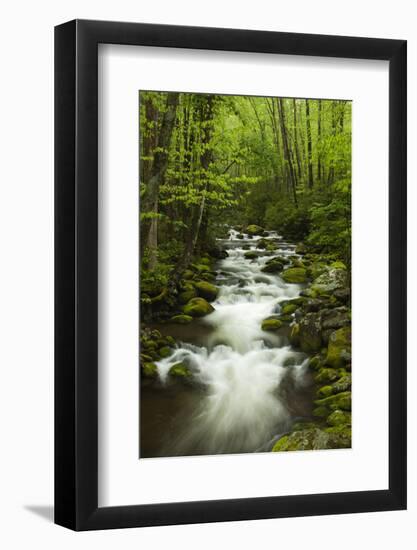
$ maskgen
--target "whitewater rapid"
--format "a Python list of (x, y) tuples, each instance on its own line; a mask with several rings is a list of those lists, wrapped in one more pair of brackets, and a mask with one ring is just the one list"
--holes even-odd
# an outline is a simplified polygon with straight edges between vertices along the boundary
[[(280, 313), (280, 302), (297, 297), (302, 289), (299, 285), (285, 283), (278, 275), (268, 274), (261, 271), (267, 260), (271, 258), (271, 253), (255, 248), (260, 237), (251, 238), (245, 234), (243, 239), (239, 239), (236, 231), (230, 230), (228, 238), (219, 243), (228, 251), (228, 257), (218, 262), (216, 268), (219, 274), (215, 283), (221, 288), (218, 297), (213, 304), (215, 311), (198, 322), (210, 327), (205, 347), (180, 342), (173, 354), (157, 363), (158, 373), (162, 384), (167, 383), (169, 370), (174, 363), (184, 362), (193, 373), (193, 380), (204, 390), (192, 415), (187, 418), (180, 433), (176, 437), (171, 450), (173, 454), (188, 454), (189, 450), (197, 448), (199, 453), (214, 454), (229, 452), (251, 452), (267, 450), (277, 436), (289, 429), (292, 419), (283, 389), (283, 380), (296, 390), (306, 385), (307, 362), (304, 356), (291, 348), (286, 337), (261, 330), (261, 323), (266, 317)], [(272, 255), (289, 256), (294, 255), (294, 246), (285, 242), (275, 233), (271, 233), (265, 238), (278, 246)], [(259, 253), (255, 260), (246, 259), (244, 255), (249, 250)]]

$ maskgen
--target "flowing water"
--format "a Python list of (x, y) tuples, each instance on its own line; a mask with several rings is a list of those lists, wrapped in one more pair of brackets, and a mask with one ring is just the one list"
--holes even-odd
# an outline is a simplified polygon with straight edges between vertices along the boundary
[[(288, 327), (272, 332), (262, 331), (261, 324), (263, 319), (280, 313), (280, 302), (297, 297), (302, 289), (301, 285), (287, 284), (277, 275), (263, 273), (261, 270), (272, 253), (255, 248), (260, 237), (238, 239), (236, 231), (230, 230), (228, 238), (219, 242), (229, 254), (227, 258), (218, 262), (216, 268), (218, 275), (216, 283), (221, 289), (214, 304), (215, 312), (187, 326), (165, 325), (154, 326), (166, 334), (171, 334), (177, 339), (178, 347), (171, 356), (157, 363), (160, 387), (143, 387), (141, 391), (141, 457), (253, 452), (270, 450), (277, 438), (288, 430), (296, 418), (310, 416), (312, 386), (305, 356), (291, 348), (287, 339)], [(168, 372), (173, 364), (183, 361), (193, 373), (194, 386), (170, 382)], [(271, 255), (294, 256), (294, 245), (285, 242), (274, 232), (265, 237), (279, 247)], [(259, 254), (255, 260), (246, 259), (244, 255), (248, 246)]]

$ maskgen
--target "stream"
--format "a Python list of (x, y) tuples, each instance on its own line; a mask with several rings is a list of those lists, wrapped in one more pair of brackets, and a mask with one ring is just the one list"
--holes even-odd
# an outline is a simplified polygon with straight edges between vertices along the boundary
[[(271, 231), (265, 239), (274, 243), (278, 247), (273, 253), (255, 248), (260, 237), (245, 235), (242, 240), (234, 230), (230, 230), (227, 238), (218, 241), (219, 245), (228, 252), (228, 257), (217, 262), (215, 268), (218, 274), (215, 283), (220, 289), (217, 299), (213, 302), (214, 312), (186, 326), (167, 323), (151, 326), (166, 334), (171, 334), (177, 341), (177, 348), (170, 357), (156, 362), (161, 385), (141, 387), (141, 428), (140, 457), (175, 456), (228, 453), (268, 452), (277, 439), (290, 428), (294, 421), (311, 415), (313, 385), (308, 368), (306, 355), (296, 351), (288, 343), (288, 326), (275, 331), (266, 332), (261, 329), (261, 323), (266, 318), (280, 313), (280, 302), (297, 297), (304, 286), (285, 283), (279, 276), (260, 271), (271, 256), (290, 256), (295, 254), (295, 245), (284, 241), (278, 234)], [(168, 372), (172, 365), (181, 361), (185, 363), (193, 373), (193, 385), (169, 381)], [(258, 255), (254, 260), (246, 259), (244, 255), (248, 250), (256, 251)]]

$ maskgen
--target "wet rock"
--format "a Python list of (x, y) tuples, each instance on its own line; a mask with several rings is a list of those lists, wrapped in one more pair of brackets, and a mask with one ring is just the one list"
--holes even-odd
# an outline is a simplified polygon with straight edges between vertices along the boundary
[(252, 235), (253, 236), (258, 235), (262, 236), (264, 234), (265, 230), (261, 227), (257, 225), (253, 224), (248, 226), (247, 226), (245, 231), (248, 235)]
[(328, 397), (333, 394), (334, 389), (333, 388), (331, 385), (326, 385), (319, 388), (316, 393), (318, 399), (320, 399)]
[(343, 288), (334, 291), (333, 296), (340, 302), (344, 304), (347, 304), (350, 300), (350, 289), (348, 288)]
[(183, 308), (183, 313), (192, 317), (202, 317), (214, 311), (214, 308), (203, 298), (197, 297), (199, 298), (194, 298), (189, 301)]
[(335, 331), (330, 335), (326, 360), (327, 364), (335, 368), (340, 367), (351, 361), (351, 331), (350, 326), (346, 326)]
[(284, 267), (284, 264), (277, 258), (273, 258), (269, 260), (268, 260), (265, 265), (261, 270), (262, 272), (269, 273), (278, 273), (282, 271)]
[(348, 277), (346, 269), (329, 268), (315, 279), (310, 289), (320, 295), (326, 294), (330, 294), (339, 289), (346, 288), (348, 281)]
[(320, 315), (317, 313), (307, 313), (299, 322), (299, 345), (302, 351), (309, 353), (319, 351), (322, 346), (322, 341), (321, 328)]
[(261, 249), (266, 249), (269, 243), (269, 241), (263, 238), (259, 240), (256, 245), (256, 248)]
[(262, 321), (262, 325), (261, 326), (262, 330), (267, 331), (274, 331), (279, 329), (284, 324), (279, 319), (273, 318), (269, 318)]
[(142, 370), (141, 368), (142, 373), (145, 378), (156, 378), (158, 373), (156, 364), (152, 362), (147, 362), (142, 364)]
[(259, 254), (254, 251), (247, 251), (249, 252), (245, 252), (244, 255), (245, 258), (250, 260), (257, 259)]
[(295, 267), (293, 268), (289, 268), (285, 270), (281, 273), (281, 276), (285, 282), (295, 284), (301, 284), (307, 282), (307, 273), (305, 268), (299, 267)]
[(331, 411), (339, 409), (347, 411), (351, 410), (351, 391), (342, 392), (322, 399), (315, 400), (314, 403), (316, 406), (320, 406), (327, 407)]
[(341, 377), (338, 381), (333, 384), (332, 385), (334, 393), (337, 393), (350, 390), (352, 386), (352, 375), (349, 373), (347, 373)]
[(188, 301), (197, 296), (197, 291), (193, 288), (191, 288), (191, 289), (183, 291), (184, 292), (179, 293), (178, 297), (181, 304), (186, 304)]
[(336, 329), (341, 328), (345, 326), (349, 326), (351, 321), (350, 314), (348, 308), (343, 306), (329, 310), (322, 313), (322, 325), (323, 329)]
[(172, 349), (168, 346), (162, 346), (158, 351), (161, 358), (165, 358), (170, 356), (172, 353)]
[(185, 364), (181, 362), (179, 362), (175, 364), (169, 369), (169, 375), (173, 377), (180, 378), (188, 378), (192, 376), (191, 372)]
[(292, 325), (291, 330), (289, 337), (290, 342), (294, 347), (298, 347), (300, 342), (299, 334), (300, 330), (300, 327), (298, 323), (294, 323), (296, 324)]
[(195, 284), (195, 288), (199, 296), (203, 298), (208, 301), (214, 301), (218, 295), (219, 289), (214, 285), (208, 282), (204, 281), (200, 281)]
[(298, 308), (299, 307), (297, 304), (287, 303), (283, 305), (282, 304), (281, 311), (283, 315), (290, 315), (295, 312)]
[(170, 321), (174, 323), (181, 324), (189, 324), (193, 319), (193, 317), (189, 315), (180, 314), (172, 317), (171, 317)]
[(335, 426), (350, 425), (351, 423), (351, 413), (337, 409), (331, 413), (327, 418), (326, 422), (331, 426)]
[(298, 431), (294, 431), (290, 434), (286, 435), (279, 439), (272, 449), (273, 452), (288, 451), (311, 450), (345, 448), (350, 447), (350, 439), (347, 437), (341, 437), (341, 433), (335, 433), (327, 430), (323, 430), (317, 427), (313, 427)]
[(214, 246), (208, 250), (209, 255), (214, 258), (217, 259), (223, 259), (227, 258), (229, 254), (228, 253), (227, 251), (219, 247)]
[(340, 378), (340, 376), (337, 370), (336, 369), (328, 368), (320, 368), (318, 372), (314, 377), (314, 381), (318, 384), (324, 384), (334, 382)]

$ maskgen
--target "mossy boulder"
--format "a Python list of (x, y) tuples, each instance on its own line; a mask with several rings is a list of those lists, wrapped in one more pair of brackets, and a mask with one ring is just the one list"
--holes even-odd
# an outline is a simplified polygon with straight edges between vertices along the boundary
[(332, 263), (331, 263), (330, 267), (336, 269), (342, 269), (346, 270), (347, 268), (345, 264), (341, 261), (339, 260)]
[(269, 243), (270, 242), (266, 239), (262, 238), (257, 242), (256, 247), (256, 248), (261, 249), (266, 249)]
[(333, 293), (334, 291), (342, 288), (346, 288), (348, 281), (348, 275), (346, 269), (332, 268), (328, 268), (318, 277), (314, 281), (311, 287), (311, 290), (316, 292), (318, 295), (329, 294)]
[(334, 393), (338, 393), (346, 391), (351, 390), (351, 374), (349, 373), (345, 373), (347, 374), (342, 375), (342, 377), (334, 383), (332, 385)]
[(204, 298), (200, 297), (191, 299), (183, 308), (183, 314), (189, 316), (193, 317), (203, 317), (213, 312), (214, 310), (213, 306), (207, 302)]
[(326, 385), (321, 387), (317, 390), (316, 394), (319, 399), (328, 397), (333, 394), (333, 387), (330, 385)]
[(283, 324), (291, 324), (293, 320), (293, 319), (292, 315), (279, 315), (278, 318)]
[(319, 371), (323, 366), (323, 359), (318, 355), (316, 355), (309, 360), (309, 368), (315, 371)]
[(279, 439), (272, 449), (273, 452), (288, 451), (311, 450), (329, 449), (340, 448), (345, 448), (350, 446), (350, 442), (345, 439), (341, 438), (339, 434), (330, 433), (317, 427), (313, 427), (302, 430), (293, 432)]
[(281, 272), (284, 268), (284, 264), (280, 260), (276, 258), (271, 258), (273, 259), (268, 260), (265, 265), (261, 270), (262, 272), (267, 273), (277, 273)]
[(298, 307), (300, 307), (293, 303), (287, 303), (281, 307), (281, 311), (283, 315), (290, 315), (295, 312), (298, 308)]
[(162, 346), (158, 351), (159, 354), (161, 358), (165, 358), (170, 356), (172, 353), (172, 349), (168, 346)]
[(214, 301), (219, 293), (219, 288), (214, 285), (206, 281), (200, 281), (195, 283), (195, 288), (199, 296), (203, 298), (208, 301)]
[(257, 258), (259, 254), (254, 251), (248, 251), (244, 253), (244, 257), (247, 259), (252, 260)]
[(309, 353), (319, 351), (322, 346), (322, 338), (320, 316), (318, 313), (307, 313), (299, 322), (299, 345), (302, 351)]
[(289, 338), (290, 342), (294, 347), (298, 347), (299, 345), (300, 340), (299, 336), (300, 328), (299, 324), (295, 323), (291, 328), (291, 333), (290, 331)]
[(349, 412), (343, 411), (345, 410), (336, 409), (328, 416), (326, 422), (331, 426), (335, 426), (350, 425), (351, 423), (351, 413)]
[(351, 427), (348, 425), (342, 425), (340, 426), (332, 426), (324, 429), (325, 432), (330, 435), (333, 447), (331, 448), (351, 448)]
[(142, 364), (142, 373), (144, 377), (149, 378), (156, 378), (158, 373), (156, 364), (152, 362), (146, 362)]
[(322, 406), (326, 407), (331, 411), (339, 409), (347, 411), (351, 410), (351, 391), (342, 392), (322, 399), (315, 400), (314, 403), (317, 406)]
[(327, 384), (333, 382), (334, 382), (340, 378), (340, 376), (337, 370), (332, 368), (320, 368), (318, 372), (314, 377), (314, 381), (318, 384)]
[(193, 317), (189, 315), (180, 314), (172, 317), (171, 317), (170, 321), (174, 323), (181, 324), (189, 324), (193, 319)]
[(327, 417), (329, 414), (329, 410), (327, 407), (323, 406), (319, 406), (319, 407), (314, 408), (312, 415), (317, 418), (323, 418), (321, 419), (327, 418)]
[(188, 378), (192, 376), (191, 372), (185, 364), (181, 362), (179, 362), (175, 364), (169, 369), (169, 375), (178, 378)]
[(285, 282), (292, 284), (301, 284), (307, 282), (307, 272), (305, 268), (301, 267), (291, 267), (281, 272), (281, 276)]
[(178, 295), (179, 301), (181, 304), (185, 304), (193, 298), (197, 296), (197, 291), (193, 288), (191, 288), (191, 289), (183, 291)]
[(252, 235), (253, 236), (258, 235), (262, 236), (265, 232), (265, 230), (261, 227), (255, 224), (250, 224), (252, 225), (247, 226), (245, 231), (248, 235)]
[(262, 330), (267, 331), (274, 331), (279, 329), (284, 324), (279, 319), (273, 318), (269, 318), (262, 321), (262, 325), (261, 326)]
[(326, 360), (327, 364), (334, 368), (342, 367), (345, 363), (350, 363), (351, 359), (351, 331), (350, 326), (346, 326), (331, 333), (329, 337), (328, 348)]

